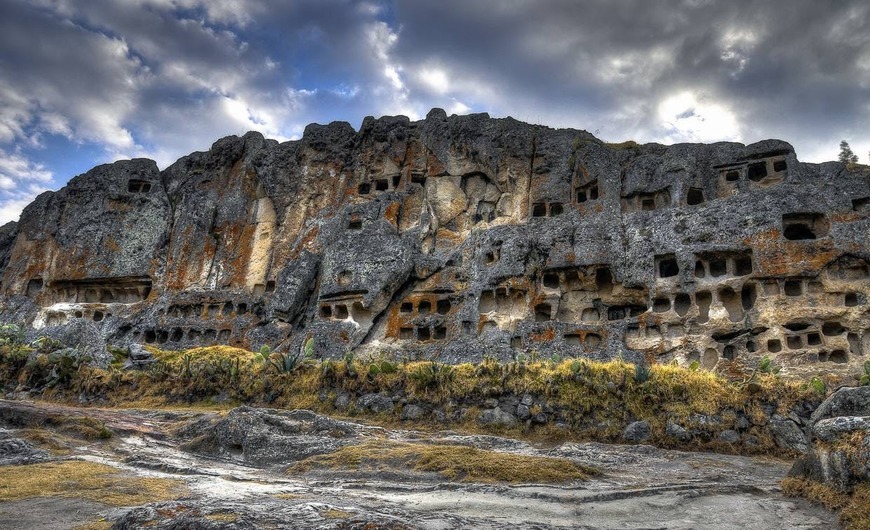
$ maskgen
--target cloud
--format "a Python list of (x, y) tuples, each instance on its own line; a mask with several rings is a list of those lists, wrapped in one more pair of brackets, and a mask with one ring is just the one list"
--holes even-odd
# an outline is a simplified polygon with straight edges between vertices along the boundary
[(162, 168), (190, 151), (207, 149), (217, 138), (254, 129), (279, 140), (298, 137), (309, 122), (349, 121), (357, 127), (365, 115), (405, 114), (415, 120), (437, 105), (451, 113), (488, 112), (552, 126), (585, 128), (607, 139), (667, 142), (733, 140), (750, 142), (773, 136), (793, 142), (802, 160), (835, 159), (839, 140), (846, 138), (864, 159), (870, 140), (870, 5), (860, 0), (829, 3), (811, 0), (622, 2), (561, 0), (500, 2), (373, 0), (127, 0), (6, 0), (0, 20), (0, 207), (10, 208), (35, 192), (27, 186), (59, 187), (72, 175), (64, 159), (77, 160), (76, 169), (129, 156), (151, 156)]

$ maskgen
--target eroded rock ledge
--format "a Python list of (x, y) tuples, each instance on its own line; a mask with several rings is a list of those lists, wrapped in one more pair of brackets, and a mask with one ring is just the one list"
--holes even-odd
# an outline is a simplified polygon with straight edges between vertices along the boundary
[(606, 144), (584, 131), (548, 128), (485, 115), (451, 116), (436, 108), (421, 122), (401, 117), (367, 118), (358, 132), (346, 123), (308, 126), (301, 141), (278, 143), (255, 133), (218, 140), (209, 151), (190, 154), (161, 172), (151, 160), (137, 159), (96, 167), (57, 192), (44, 193), (25, 209), (20, 222), (0, 228), (2, 319), (27, 323), (42, 334), (75, 335), (94, 356), (107, 360), (103, 344), (149, 343), (172, 349), (219, 343), (255, 348), (296, 349), (313, 337), (317, 356), (336, 357), (351, 349), (458, 362), (532, 354), (699, 362), (704, 368), (726, 370), (756, 365), (764, 354), (773, 357), (791, 373), (854, 372), (869, 350), (870, 173), (866, 168), (800, 163), (788, 142), (769, 140), (746, 146), (734, 143), (661, 145)]

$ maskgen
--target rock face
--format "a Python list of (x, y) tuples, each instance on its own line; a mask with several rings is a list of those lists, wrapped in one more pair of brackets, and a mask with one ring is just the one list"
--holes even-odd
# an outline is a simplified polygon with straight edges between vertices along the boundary
[(450, 116), (435, 108), (422, 122), (401, 117), (367, 118), (358, 132), (346, 123), (308, 126), (301, 140), (279, 144), (256, 133), (221, 139), (208, 152), (190, 154), (161, 172), (153, 161), (139, 159), (100, 166), (72, 180), (64, 189), (39, 196), (24, 212), (19, 223), (0, 227), (1, 319), (26, 323), (40, 333), (84, 320), (112, 345), (151, 344), (173, 349), (217, 343), (297, 351), (311, 337), (317, 356), (338, 357), (351, 349), (457, 362), (492, 356), (505, 360), (526, 353), (693, 362), (709, 369), (755, 364), (767, 354), (791, 370), (852, 372), (870, 349), (868, 298), (870, 294), (870, 172), (836, 163), (801, 164), (789, 144), (773, 139), (746, 146), (734, 143), (661, 145), (606, 144), (584, 131), (552, 129), (484, 115)]
[(791, 476), (804, 478), (825, 484), (845, 493), (851, 493), (857, 483), (870, 481), (870, 387), (843, 387), (826, 399), (812, 416), (809, 426), (810, 439), (814, 442), (809, 452), (796, 461), (789, 474)]

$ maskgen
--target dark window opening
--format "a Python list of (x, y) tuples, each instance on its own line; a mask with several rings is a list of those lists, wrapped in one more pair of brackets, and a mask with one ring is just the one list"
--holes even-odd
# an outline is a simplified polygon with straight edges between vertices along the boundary
[(745, 257), (739, 257), (734, 259), (735, 275), (738, 276), (743, 276), (748, 275), (752, 273), (753, 267), (752, 259), (749, 255)]
[(814, 240), (828, 234), (829, 226), (823, 214), (813, 213), (795, 213), (791, 214), (784, 214), (782, 218), (783, 236), (788, 240)]
[(809, 324), (802, 322), (794, 322), (788, 323), (783, 325), (784, 328), (794, 332), (801, 331), (805, 330), (809, 328)]
[(707, 322), (709, 318), (709, 311), (712, 301), (712, 294), (707, 291), (703, 291), (696, 293), (696, 300), (699, 310), (699, 315), (698, 322), (703, 323)]
[(798, 280), (787, 280), (784, 284), (784, 294), (787, 296), (799, 296), (803, 294), (803, 286), (802, 281)]
[(452, 306), (450, 300), (444, 299), (442, 300), (438, 300), (436, 306), (436, 310), (438, 314), (444, 315), (448, 314)]
[(685, 293), (680, 293), (675, 297), (674, 304), (674, 308), (679, 316), (684, 317), (688, 312), (691, 307), (691, 299), (689, 295)]
[(779, 353), (782, 349), (782, 345), (780, 340), (776, 339), (771, 339), (767, 341), (767, 350), (772, 353)]
[(653, 311), (658, 313), (670, 311), (671, 307), (671, 302), (669, 298), (656, 298), (653, 303)]
[(424, 300), (419, 302), (418, 307), (418, 313), (422, 315), (424, 314), (428, 314), (431, 310), (431, 304), (428, 300)]
[(485, 258), (485, 264), (489, 264), (493, 263), (498, 260), (497, 259), (495, 253), (490, 251), (486, 253)]
[(738, 180), (739, 178), (739, 172), (737, 171), (727, 171), (725, 175), (725, 180), (729, 182), (734, 182)]
[(692, 206), (701, 204), (705, 202), (705, 201), (702, 189), (698, 188), (690, 188), (687, 194), (687, 205)]
[(340, 320), (344, 320), (348, 318), (348, 310), (346, 305), (341, 304), (334, 307), (334, 314), (336, 318)]
[(582, 338), (580, 334), (574, 333), (568, 333), (563, 336), (564, 340), (567, 345), (574, 346), (580, 346), (582, 343)]
[(410, 340), (414, 338), (414, 329), (409, 327), (402, 327), (399, 331), (399, 338), (402, 340)]
[(602, 342), (602, 338), (600, 335), (593, 333), (588, 333), (584, 340), (584, 344), (587, 349), (591, 349), (598, 348)]
[(371, 187), (369, 183), (362, 183), (358, 185), (358, 194), (361, 195), (366, 195), (370, 193)]
[(206, 329), (203, 334), (203, 340), (207, 342), (211, 342), (215, 341), (217, 335), (217, 331), (213, 329)]
[(360, 220), (351, 220), (348, 224), (348, 229), (351, 230), (358, 230), (362, 228), (362, 221)]
[(599, 191), (597, 186), (590, 186), (588, 196), (589, 200), (597, 200), (599, 197)]
[(830, 362), (839, 363), (848, 363), (848, 353), (844, 350), (836, 350), (830, 353), (829, 360)]
[(403, 302), (400, 307), (400, 312), (403, 313), (409, 313), (413, 312), (413, 303), (409, 302)]
[(426, 177), (424, 174), (420, 173), (412, 173), (411, 176), (411, 183), (418, 184), (422, 186), (425, 186), (426, 181)]
[(401, 176), (402, 175), (396, 175), (392, 177), (392, 184), (394, 189), (399, 187)]
[(229, 316), (232, 314), (233, 310), (233, 303), (231, 302), (226, 302), (223, 307), (222, 311), (222, 315), (225, 316)]
[(244, 315), (246, 314), (248, 310), (247, 305), (246, 303), (239, 303), (237, 307), (237, 315)]
[(727, 261), (724, 259), (713, 259), (710, 263), (710, 273), (712, 277), (721, 277), (727, 273)]
[(327, 305), (321, 306), (320, 313), (321, 318), (331, 318), (332, 316), (332, 310), (331, 306)]
[(267, 282), (265, 288), (265, 292), (269, 293), (270, 292), (274, 292), (276, 287), (276, 282), (272, 280), (268, 281)]
[(217, 339), (220, 342), (225, 343), (229, 341), (231, 337), (231, 330), (227, 329), (223, 329), (218, 332)]
[(859, 305), (859, 302), (857, 293), (847, 293), (844, 298), (844, 302), (845, 306), (850, 307), (854, 307)]
[(146, 343), (155, 343), (157, 338), (155, 330), (150, 330), (146, 330), (144, 334), (144, 338)]
[(151, 183), (143, 180), (132, 179), (128, 181), (128, 192), (135, 193), (146, 193), (150, 192), (151, 187)]
[(699, 260), (700, 261), (696, 261), (695, 268), (695, 277), (698, 278), (704, 278), (706, 275), (706, 270), (703, 262)]
[(554, 273), (546, 273), (543, 277), (543, 285), (548, 288), (554, 289), (559, 288), (560, 282), (558, 274)]
[(785, 160), (778, 160), (773, 163), (773, 170), (776, 172), (781, 172), (786, 170), (787, 169), (787, 165)]
[(535, 306), (535, 322), (545, 322), (551, 320), (551, 315), (552, 309), (549, 303), (541, 303)]
[(550, 217), (560, 215), (564, 212), (563, 205), (560, 203), (552, 203), (550, 206)]
[(870, 205), (870, 197), (863, 197), (865, 198), (853, 199), (852, 202), (852, 207), (854, 211), (860, 212), (864, 210), (868, 209), (868, 205)]
[(382, 191), (380, 192), (387, 191), (389, 188), (389, 184), (387, 179), (378, 179), (375, 183), (375, 187), (376, 191)]
[(822, 333), (826, 336), (837, 336), (841, 335), (845, 332), (845, 328), (838, 322), (825, 322), (822, 327)]
[(676, 259), (673, 255), (660, 258), (658, 269), (660, 278), (667, 278), (677, 276), (679, 273), (679, 267)]
[(26, 289), (26, 296), (31, 297), (36, 296), (43, 288), (43, 280), (40, 278), (32, 278), (28, 283)]
[(100, 311), (95, 311), (93, 314), (93, 321), (95, 322), (99, 322), (103, 320), (104, 318), (104, 314)]
[(748, 179), (757, 182), (761, 180), (767, 176), (767, 166), (766, 162), (758, 162), (748, 165)]
[(167, 343), (169, 338), (169, 334), (167, 331), (163, 330), (159, 330), (158, 332), (157, 330), (157, 342), (161, 344)]
[(436, 340), (442, 340), (446, 339), (447, 335), (447, 331), (446, 327), (442, 326), (439, 326), (434, 329), (433, 338)]
[(757, 345), (755, 341), (749, 340), (746, 344), (746, 348), (749, 353), (753, 353), (757, 351)]
[(650, 211), (655, 210), (655, 203), (654, 199), (650, 198), (646, 198), (641, 200), (641, 210), (646, 211)]
[(511, 348), (514, 349), (518, 349), (522, 348), (523, 342), (523, 338), (520, 336), (513, 336), (515, 337), (511, 337), (510, 344)]
[(788, 348), (794, 350), (803, 348), (803, 342), (802, 337), (798, 336), (787, 336), (787, 342)]
[(821, 345), (822, 343), (821, 337), (819, 333), (811, 333), (807, 334), (807, 344), (811, 346)]
[(533, 205), (532, 216), (535, 217), (545, 217), (547, 208), (545, 203), (536, 203)]
[(428, 341), (431, 337), (431, 333), (429, 327), (421, 327), (417, 329), (417, 337), (419, 341)]
[(598, 291), (602, 293), (610, 293), (613, 288), (613, 279), (611, 271), (607, 268), (600, 268), (596, 270), (596, 286)]
[(784, 237), (789, 240), (816, 240), (816, 235), (808, 225), (801, 223), (795, 223), (784, 228)]
[(735, 349), (732, 345), (727, 345), (723, 350), (723, 352), (722, 357), (727, 360), (733, 360), (736, 358), (736, 354)]
[(757, 297), (757, 292), (756, 288), (754, 284), (747, 284), (742, 287), (741, 293), (741, 299), (744, 310), (749, 310), (753, 308), (755, 304)]
[(576, 197), (577, 203), (582, 203), (586, 202), (587, 198), (586, 190), (580, 189), (576, 191)]
[(180, 328), (174, 328), (171, 335), (170, 340), (172, 342), (178, 342), (182, 341), (183, 337), (184, 334), (182, 329)]

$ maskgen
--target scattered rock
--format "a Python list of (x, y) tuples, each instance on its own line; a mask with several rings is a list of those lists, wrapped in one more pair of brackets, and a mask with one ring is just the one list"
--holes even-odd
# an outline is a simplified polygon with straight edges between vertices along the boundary
[(373, 393), (364, 395), (357, 399), (357, 407), (359, 408), (368, 410), (374, 413), (383, 413), (392, 411), (394, 408), (394, 402), (390, 397), (384, 394), (377, 394)]
[(870, 432), (870, 417), (862, 417), (842, 416), (840, 417), (828, 418), (817, 421), (812, 428), (812, 436), (816, 439), (828, 442), (832, 442), (840, 438), (844, 435), (857, 431)]
[(478, 420), (481, 424), (499, 426), (513, 426), (517, 423), (517, 419), (513, 415), (498, 408), (485, 410), (479, 415)]
[(740, 441), (740, 436), (738, 432), (730, 429), (722, 431), (718, 434), (718, 440), (725, 443), (734, 444)]
[(401, 415), (401, 420), (417, 420), (423, 417), (425, 413), (424, 409), (416, 405), (408, 404), (403, 407)]
[(691, 440), (692, 436), (688, 431), (678, 424), (669, 420), (666, 426), (666, 435), (677, 440), (685, 442)]
[(634, 443), (639, 443), (648, 440), (651, 436), (651, 428), (648, 422), (644, 421), (635, 421), (627, 426), (623, 432), (622, 437), (626, 441)]
[(795, 422), (788, 418), (776, 414), (771, 417), (768, 426), (769, 430), (773, 436), (778, 446), (783, 449), (804, 453), (808, 451), (809, 447), (807, 438), (803, 431)]

